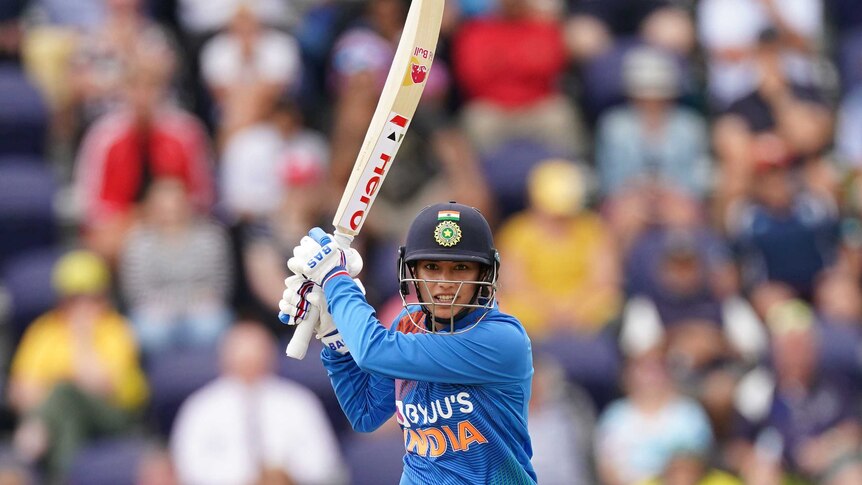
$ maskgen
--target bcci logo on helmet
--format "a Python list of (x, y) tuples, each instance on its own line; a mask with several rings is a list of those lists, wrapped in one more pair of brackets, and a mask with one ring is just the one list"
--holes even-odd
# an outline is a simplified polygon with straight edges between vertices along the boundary
[(458, 224), (453, 221), (447, 220), (439, 223), (436, 227), (434, 233), (435, 241), (442, 246), (447, 247), (455, 246), (461, 239), (462, 234), (461, 229)]

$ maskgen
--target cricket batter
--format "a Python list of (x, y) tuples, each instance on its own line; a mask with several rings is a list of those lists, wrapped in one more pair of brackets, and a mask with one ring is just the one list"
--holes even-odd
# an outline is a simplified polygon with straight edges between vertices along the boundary
[[(401, 485), (536, 484), (536, 476), (530, 461), (532, 450), (527, 428), (527, 412), (533, 372), (530, 339), (517, 319), (498, 310), (495, 298), (499, 259), (488, 223), (477, 209), (457, 203), (442, 203), (423, 208), (410, 226), (405, 246), (400, 249), (399, 278), (405, 307), (388, 330), (376, 317), (375, 310), (367, 303), (362, 287), (350, 276), (361, 268), (361, 260), (354, 250), (342, 251), (334, 241), (323, 246), (305, 236), (287, 264), (297, 276), (288, 278), (280, 308), (293, 324), (306, 319), (320, 319), (315, 330), (325, 345), (321, 355), (341, 406), (356, 431), (373, 432), (394, 414), (404, 432), (405, 453)], [(412, 284), (421, 303), (409, 306), (405, 298)]]

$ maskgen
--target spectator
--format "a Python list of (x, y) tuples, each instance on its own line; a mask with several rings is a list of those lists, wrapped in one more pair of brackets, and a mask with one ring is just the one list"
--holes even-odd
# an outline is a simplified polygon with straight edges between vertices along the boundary
[(674, 455), (683, 452), (703, 454), (710, 450), (713, 440), (708, 418), (699, 404), (694, 400), (681, 396), (676, 389), (667, 371), (664, 353), (660, 346), (628, 356), (623, 377), (625, 397), (613, 403), (601, 413), (595, 435), (595, 445), (598, 474), (601, 482), (608, 485), (633, 484), (661, 473)]
[(283, 97), (270, 108), (271, 112), (267, 118), (236, 133), (227, 143), (222, 153), (220, 175), (221, 200), (233, 222), (240, 223), (265, 221), (276, 214), (292, 187), (312, 183), (317, 191), (322, 190), (319, 183), (329, 168), (329, 146), (323, 135), (306, 127), (298, 106), (289, 98)]
[(852, 171), (858, 171), (862, 166), (862, 142), (859, 135), (862, 131), (862, 82), (858, 86), (849, 91), (840, 104), (837, 116), (835, 142), (837, 153), (843, 166)]
[(653, 47), (640, 47), (629, 51), (624, 58), (623, 83), (630, 101), (625, 105), (608, 111), (599, 120), (596, 136), (596, 163), (601, 182), (602, 195), (610, 199), (624, 190), (629, 193), (637, 191), (640, 184), (654, 184), (658, 186), (671, 186), (699, 199), (704, 198), (709, 189), (710, 171), (706, 125), (701, 116), (691, 109), (677, 105), (675, 99), (679, 93), (679, 76), (677, 66), (669, 55)]
[(757, 159), (755, 172), (758, 182), (752, 189), (751, 196), (730, 209), (727, 221), (729, 236), (737, 247), (743, 271), (743, 285), (747, 288), (765, 280), (776, 280), (790, 285), (799, 297), (811, 299), (814, 280), (817, 273), (835, 261), (838, 249), (837, 212), (833, 201), (803, 187), (788, 165), (789, 161), (783, 154), (780, 139), (764, 139), (765, 148)]
[(828, 375), (818, 370), (818, 336), (813, 315), (809, 307), (799, 300), (790, 300), (775, 305), (769, 310), (766, 321), (771, 337), (772, 358), (769, 367), (755, 369), (744, 378), (739, 387), (736, 399), (739, 415), (738, 434), (740, 453), (737, 463), (747, 483), (753, 483), (750, 474), (760, 466), (762, 461), (783, 459), (788, 473), (807, 480), (825, 480), (828, 474), (839, 472), (839, 466), (858, 464), (862, 431), (858, 408), (858, 386), (849, 385), (838, 376)]
[(862, 346), (862, 292), (859, 281), (852, 272), (838, 267), (828, 269), (820, 273), (816, 281), (813, 301), (820, 343), (819, 366), (822, 371), (842, 375), (849, 380), (857, 380), (862, 374), (859, 363), (859, 350)]
[(181, 30), (196, 39), (201, 39), (210, 37), (228, 26), (237, 8), (244, 5), (253, 10), (259, 18), (267, 19), (274, 27), (286, 27), (296, 19), (295, 5), (277, 0), (224, 0), (216, 3), (206, 0), (177, 0), (178, 18)]
[(77, 122), (75, 132), (76, 137), (98, 118), (120, 108), (124, 101), (124, 85), (135, 64), (150, 65), (150, 69), (157, 70), (158, 76), (170, 82), (177, 69), (176, 60), (176, 50), (167, 32), (144, 14), (143, 0), (106, 0), (105, 5), (105, 17), (97, 29), (84, 33), (71, 57), (68, 77), (59, 81), (71, 85), (70, 102)]
[(215, 99), (219, 113), (215, 117), (219, 130), (219, 145), (225, 144), (237, 131), (261, 121), (268, 113), (272, 104), (283, 94), (296, 92), (301, 75), (301, 64), (299, 47), (295, 39), (286, 33), (265, 26), (252, 6), (244, 3), (237, 5), (227, 30), (216, 35), (204, 44), (201, 56), (201, 72), (207, 88)]
[(54, 270), (52, 280), (61, 301), (57, 308), (41, 316), (26, 330), (13, 358), (10, 376), (9, 400), (21, 419), (14, 441), (16, 450), (33, 462), (43, 464), (49, 483), (63, 483), (64, 475), (80, 447), (91, 440), (128, 431), (147, 396), (146, 380), (139, 364), (136, 344), (132, 331), (125, 319), (112, 308), (107, 297), (109, 286), (109, 270), (104, 261), (95, 254), (84, 251), (72, 251), (61, 257)]
[(585, 392), (567, 382), (562, 368), (547, 356), (538, 356), (534, 361), (535, 371), (529, 413), (529, 431), (534, 454), (532, 462), (536, 472), (543, 483), (553, 484), (576, 483), (580, 485), (588, 485), (596, 483), (593, 473), (593, 465), (590, 443), (596, 418), (592, 403)]
[(344, 483), (346, 473), (332, 428), (320, 403), (310, 391), (292, 382), (281, 379), (273, 374), (274, 356), (278, 355), (273, 338), (257, 322), (239, 321), (226, 334), (221, 344), (221, 377), (192, 394), (181, 407), (171, 435), (171, 448), (180, 482), (186, 484), (230, 483), (328, 484)]
[(159, 352), (188, 346), (214, 347), (220, 335), (229, 325), (232, 317), (228, 304), (232, 274), (230, 251), (227, 235), (222, 227), (195, 214), (184, 185), (179, 179), (161, 178), (151, 184), (142, 205), (140, 222), (130, 232), (120, 258), (119, 269), (123, 297), (129, 305), (132, 323), (143, 351), (148, 357)]
[(639, 485), (660, 485), (664, 484), (675, 485), (743, 485), (741, 481), (729, 473), (708, 466), (708, 457), (692, 453), (681, 452), (674, 455), (669, 461), (661, 475), (654, 479), (643, 482)]
[(197, 210), (207, 212), (212, 202), (213, 193), (212, 168), (207, 136), (201, 124), (189, 114), (168, 104), (165, 98), (165, 80), (161, 71), (151, 65), (138, 64), (128, 71), (125, 81), (125, 107), (103, 117), (89, 129), (82, 143), (76, 164), (75, 189), (82, 205), (84, 236), (89, 245), (113, 262), (122, 246), (127, 231), (134, 221), (134, 210), (155, 178), (174, 177), (183, 181)]
[(539, 142), (568, 156), (584, 155), (586, 146), (585, 135), (577, 111), (561, 90), (560, 81), (569, 61), (561, 27), (557, 19), (548, 17), (540, 12), (536, 4), (525, 0), (506, 0), (501, 2), (498, 13), (484, 18), (472, 19), (462, 26), (452, 39), (452, 56), (456, 81), (465, 99), (461, 117), (466, 134), (480, 153), (490, 152), (508, 139), (524, 138)]
[(699, 3), (697, 9), (698, 35), (707, 55), (708, 79), (707, 90), (715, 109), (720, 112), (754, 88), (757, 77), (753, 56), (758, 40), (765, 31), (772, 31), (777, 35), (782, 66), (786, 69), (794, 83), (813, 85), (819, 73), (815, 70), (817, 46), (823, 31), (823, 0), (794, 0), (790, 1), (766, 0), (706, 0)]
[[(505, 220), (499, 229), (497, 239), (498, 248), (506, 258), (505, 271), (501, 274), (500, 305), (517, 315), (533, 340), (539, 341), (551, 337), (558, 331), (571, 332), (590, 338), (619, 313), (622, 298), (619, 258), (607, 228), (599, 216), (584, 207), (588, 185), (584, 169), (571, 162), (560, 160), (545, 160), (532, 169), (528, 184), (530, 208)], [(538, 247), (544, 248), (541, 255), (534, 250)]]

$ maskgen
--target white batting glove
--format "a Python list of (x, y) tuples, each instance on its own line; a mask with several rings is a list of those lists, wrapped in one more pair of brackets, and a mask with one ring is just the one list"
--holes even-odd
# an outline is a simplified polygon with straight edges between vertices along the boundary
[(309, 303), (307, 299), (308, 295), (314, 287), (314, 283), (305, 279), (300, 275), (295, 275), (285, 279), (285, 289), (279, 304), (280, 311), (278, 317), (282, 323), (290, 325), (297, 325), (303, 321), (308, 320), (316, 323), (319, 319), (319, 308)]
[(352, 248), (343, 249), (330, 235), (331, 242), (322, 246), (311, 237), (305, 236), (293, 250), (293, 257), (289, 259), (287, 264), (290, 270), (296, 274), (302, 275), (321, 286), (327, 277), (335, 274), (342, 270), (352, 276), (358, 275), (364, 265), (359, 252)]

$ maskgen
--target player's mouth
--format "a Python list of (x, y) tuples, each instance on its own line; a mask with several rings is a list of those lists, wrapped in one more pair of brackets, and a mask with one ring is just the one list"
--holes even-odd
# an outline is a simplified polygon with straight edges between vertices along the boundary
[(456, 296), (452, 295), (437, 295), (435, 296), (434, 297), (434, 301), (438, 303), (449, 304), (453, 303)]

